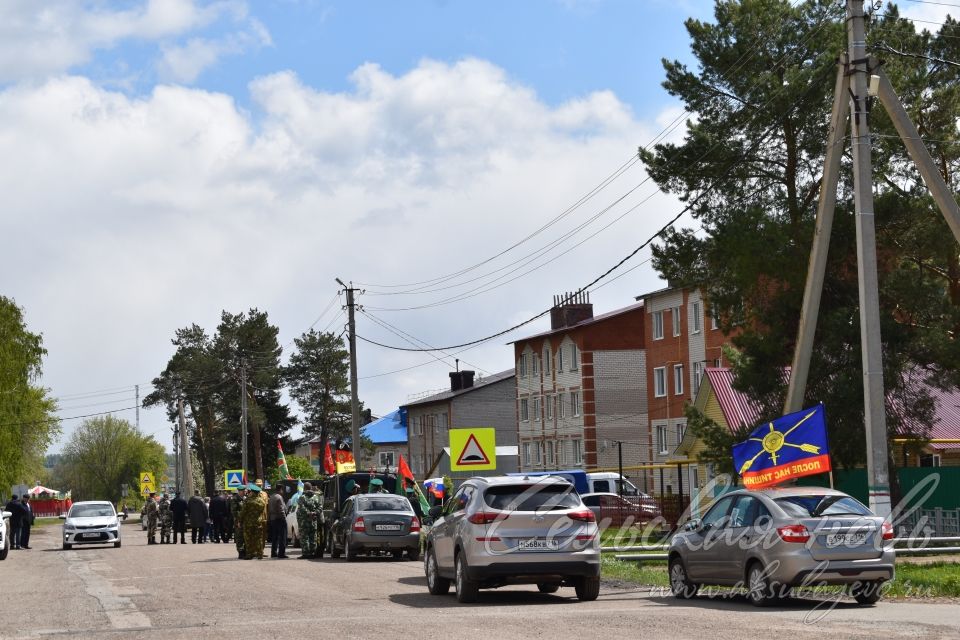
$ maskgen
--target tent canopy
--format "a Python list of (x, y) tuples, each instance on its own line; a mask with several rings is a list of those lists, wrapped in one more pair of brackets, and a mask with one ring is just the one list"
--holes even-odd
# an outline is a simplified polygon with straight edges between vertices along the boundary
[(45, 493), (47, 493), (55, 495), (59, 495), (60, 492), (57, 490), (48, 488), (38, 485), (28, 490), (28, 494), (31, 496), (36, 496)]

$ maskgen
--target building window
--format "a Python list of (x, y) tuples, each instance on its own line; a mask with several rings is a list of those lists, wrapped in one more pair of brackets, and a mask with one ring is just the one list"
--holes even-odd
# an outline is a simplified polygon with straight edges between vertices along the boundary
[(721, 358), (718, 358), (714, 360), (714, 362), (713, 366), (716, 368), (721, 368), (722, 366), (722, 362)]
[(571, 358), (570, 367), (570, 371), (576, 371), (578, 368), (579, 357), (578, 348), (576, 344), (570, 344), (570, 360)]
[(526, 398), (522, 398), (520, 401), (520, 418), (522, 422), (529, 422), (529, 400)]
[(657, 447), (660, 455), (666, 455), (668, 452), (667, 433), (667, 429), (666, 425), (658, 425), (655, 427), (656, 431)]
[(711, 330), (715, 330), (719, 329), (719, 325), (718, 320), (716, 316), (716, 311), (712, 308), (710, 312), (711, 326)]
[(570, 402), (571, 414), (574, 418), (580, 416), (581, 411), (580, 404), (580, 395), (579, 391), (570, 391)]
[(680, 365), (674, 365), (673, 368), (674, 377), (675, 395), (682, 395), (684, 392), (684, 368), (682, 364)]
[(434, 433), (439, 435), (440, 429), (440, 424), (439, 415), (432, 415), (431, 420), (433, 424)]
[(553, 419), (553, 413), (554, 397), (551, 395), (545, 395), (544, 398), (544, 412), (545, 420), (549, 421)]
[(531, 463), (531, 443), (527, 442), (523, 442), (523, 461), (524, 465), (529, 466)]
[(672, 322), (673, 336), (677, 337), (681, 335), (681, 306), (677, 306), (672, 308)]
[(921, 454), (919, 457), (919, 467), (941, 467), (941, 456), (938, 454)]
[(565, 393), (561, 393), (557, 395), (558, 401), (557, 400), (558, 413), (558, 418), (563, 419), (565, 416), (566, 411), (565, 410)]
[(379, 452), (380, 467), (385, 468), (391, 468), (395, 466), (395, 452), (391, 451), (387, 452)]
[(525, 353), (520, 356), (518, 368), (520, 377), (526, 377), (527, 373), (526, 374), (527, 368), (527, 357)]
[(532, 375), (536, 377), (539, 373), (539, 357), (535, 354), (531, 355), (532, 363)]
[(546, 464), (549, 466), (554, 466), (555, 452), (554, 442), (550, 441), (545, 442), (546, 454)]
[(663, 311), (658, 311), (653, 313), (653, 339), (656, 340), (663, 339), (664, 335), (663, 316)]
[(655, 397), (662, 397), (666, 396), (666, 374), (665, 367), (654, 368), (654, 387)]
[(557, 441), (556, 445), (556, 456), (558, 465), (563, 465), (565, 462), (565, 451), (566, 445), (564, 441)]
[(682, 441), (685, 434), (686, 427), (686, 423), (681, 423), (676, 425), (677, 437), (677, 442), (678, 446)]
[(579, 439), (572, 439), (573, 457), (573, 464), (579, 465), (583, 463), (583, 458), (582, 441)]
[(540, 421), (540, 402), (541, 400), (539, 396), (532, 397), (532, 412), (534, 421)]
[(699, 361), (693, 364), (693, 381), (694, 387), (693, 391), (696, 393), (699, 389), (704, 373), (704, 363)]
[(558, 373), (564, 371), (564, 360), (563, 349), (562, 345), (558, 350), (557, 359), (557, 369)]
[(541, 465), (543, 460), (543, 442), (535, 442), (535, 456), (534, 465)]
[(414, 435), (418, 435), (423, 436), (423, 416), (417, 416), (414, 420)]
[(440, 424), (440, 427), (445, 430), (448, 428), (447, 419), (447, 413), (443, 413), (438, 416)]
[(551, 354), (549, 346), (546, 346), (543, 351), (543, 372), (546, 376), (550, 374), (551, 364)]
[(691, 332), (695, 334), (701, 332), (702, 328), (702, 319), (701, 302), (694, 302), (692, 305), (692, 328)]

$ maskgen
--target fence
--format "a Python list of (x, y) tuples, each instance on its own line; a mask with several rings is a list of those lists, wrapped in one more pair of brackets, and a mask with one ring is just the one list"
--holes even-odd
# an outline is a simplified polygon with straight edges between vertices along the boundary
[(939, 507), (932, 509), (916, 509), (906, 514), (897, 521), (897, 533), (902, 536), (920, 534), (934, 536), (960, 536), (960, 509), (945, 509)]

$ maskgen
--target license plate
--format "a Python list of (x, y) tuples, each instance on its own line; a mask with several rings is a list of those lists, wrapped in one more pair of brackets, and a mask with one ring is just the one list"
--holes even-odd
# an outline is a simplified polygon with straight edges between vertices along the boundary
[(100, 533), (83, 533), (85, 534), (81, 534), (81, 537), (87, 539), (98, 538), (102, 537)]
[(550, 539), (528, 539), (519, 541), (518, 548), (524, 550), (557, 550), (559, 547), (559, 541)]
[(400, 531), (402, 527), (398, 524), (377, 524), (374, 528), (378, 531)]
[(866, 541), (867, 536), (867, 532), (858, 532), (856, 533), (848, 533), (844, 534), (840, 533), (836, 534), (830, 534), (826, 536), (826, 543), (827, 547), (861, 545)]

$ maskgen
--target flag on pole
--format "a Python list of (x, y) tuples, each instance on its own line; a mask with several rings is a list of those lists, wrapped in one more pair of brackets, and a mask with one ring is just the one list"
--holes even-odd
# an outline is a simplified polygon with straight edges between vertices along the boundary
[(733, 446), (734, 463), (746, 489), (757, 489), (777, 485), (794, 478), (831, 471), (831, 462), (827, 443), (826, 424), (823, 404), (780, 417), (757, 428), (747, 440)]
[(339, 442), (334, 456), (336, 473), (348, 473), (356, 471), (355, 459), (350, 446), (343, 442)]
[(409, 466), (404, 458), (402, 454), (400, 454), (397, 468), (399, 473), (403, 478), (415, 483), (414, 476)]
[(323, 459), (323, 465), (324, 473), (328, 475), (332, 475), (336, 473), (336, 467), (333, 455), (332, 454), (330, 442), (327, 441), (325, 448)]
[(280, 475), (280, 477), (285, 478), (291, 480), (293, 479), (289, 472), (282, 447), (281, 441), (278, 439), (277, 443), (278, 445), (278, 464)]

